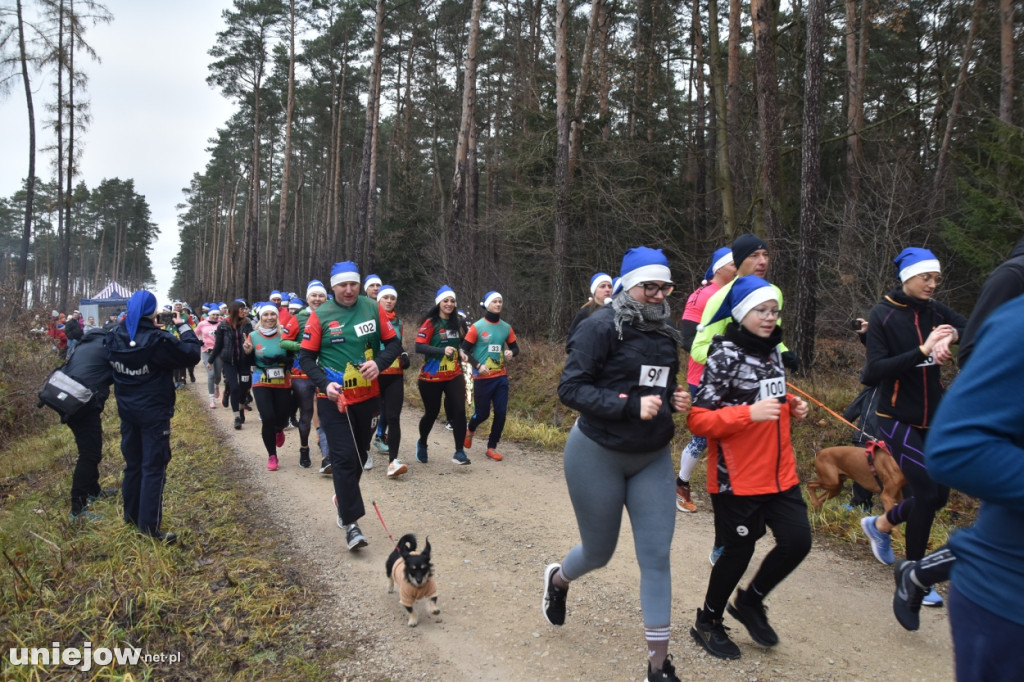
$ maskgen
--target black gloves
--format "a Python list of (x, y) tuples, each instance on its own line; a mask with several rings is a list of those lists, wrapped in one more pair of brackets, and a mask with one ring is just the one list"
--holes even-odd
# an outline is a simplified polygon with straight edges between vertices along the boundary
[(795, 373), (799, 372), (801, 365), (799, 355), (794, 350), (789, 350), (781, 353), (781, 357), (784, 367)]
[(400, 356), (399, 362), (401, 370), (407, 370), (410, 366), (410, 359), (408, 353), (402, 352)]

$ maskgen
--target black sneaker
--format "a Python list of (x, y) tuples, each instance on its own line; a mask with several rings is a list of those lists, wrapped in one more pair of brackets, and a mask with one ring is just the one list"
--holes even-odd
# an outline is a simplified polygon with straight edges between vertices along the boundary
[(721, 618), (716, 619), (707, 617), (704, 611), (698, 608), (696, 621), (690, 632), (691, 636), (709, 653), (716, 657), (724, 659), (737, 659), (741, 655), (738, 646), (731, 640), (726, 632), (729, 628), (724, 625)]
[(322, 458), (321, 467), (320, 465), (319, 473), (325, 475), (332, 475), (332, 466), (330, 460), (327, 458)]
[(225, 388), (222, 393), (221, 403), (222, 407), (226, 408), (228, 407), (230, 398), (229, 391)]
[(672, 657), (670, 653), (666, 658), (661, 669), (657, 670), (652, 670), (649, 661), (647, 676), (645, 682), (681, 682), (680, 678), (676, 675), (674, 666), (672, 664)]
[(299, 463), (301, 467), (306, 468), (311, 467), (310, 450), (308, 447), (300, 447), (300, 458)]
[(762, 646), (771, 647), (779, 643), (778, 636), (768, 622), (766, 615), (766, 608), (763, 602), (756, 601), (748, 597), (748, 593), (741, 589), (739, 589), (733, 601), (727, 605), (727, 612), (743, 624), (754, 641)]
[(299, 423), (297, 419), (293, 416), (289, 417), (289, 421), (290, 425), (294, 428), (299, 428)]
[(348, 549), (352, 551), (366, 547), (368, 543), (366, 539), (361, 532), (357, 524), (354, 523), (346, 527), (346, 537)]
[(565, 621), (567, 589), (563, 589), (553, 584), (553, 576), (560, 569), (561, 565), (553, 562), (546, 567), (544, 575), (544, 590), (542, 602), (542, 611), (546, 620), (552, 625), (561, 626)]
[(234, 427), (236, 430), (240, 430), (242, 426), (243, 422), (242, 418), (238, 416), (236, 416), (234, 420)]
[(912, 569), (916, 566), (916, 562), (907, 560), (899, 560), (894, 567), (895, 589), (893, 599), (893, 613), (902, 627), (909, 631), (915, 631), (919, 629), (920, 621), (920, 611), (923, 599), (930, 590), (917, 585), (911, 577)]
[(87, 504), (89, 504), (105, 499), (117, 496), (121, 488), (113, 487), (101, 489), (98, 493), (89, 494), (87, 498)]

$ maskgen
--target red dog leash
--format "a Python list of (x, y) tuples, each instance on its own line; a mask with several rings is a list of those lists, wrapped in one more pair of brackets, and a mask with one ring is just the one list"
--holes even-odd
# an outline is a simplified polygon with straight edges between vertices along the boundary
[(382, 515), (376, 502), (374, 498), (371, 502), (373, 507), (374, 508), (379, 520), (387, 535), (393, 544), (396, 550), (401, 554), (401, 551), (386, 525), (382, 517)]

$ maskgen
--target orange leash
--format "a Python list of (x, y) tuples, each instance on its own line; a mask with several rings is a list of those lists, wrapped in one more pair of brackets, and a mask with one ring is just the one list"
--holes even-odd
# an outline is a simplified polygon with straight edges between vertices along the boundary
[(787, 381), (787, 386), (823, 409), (831, 415), (856, 431), (859, 431), (860, 429), (837, 413), (809, 394), (795, 386), (792, 382)]

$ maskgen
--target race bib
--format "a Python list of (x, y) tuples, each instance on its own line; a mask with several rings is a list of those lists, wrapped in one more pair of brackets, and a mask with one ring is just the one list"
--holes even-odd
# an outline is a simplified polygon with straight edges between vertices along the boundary
[(781, 376), (768, 379), (761, 380), (760, 385), (760, 390), (758, 400), (762, 400), (770, 398), (780, 399), (786, 396), (785, 376)]
[(502, 352), (502, 348), (501, 344), (488, 344), (488, 353), (496, 354), (500, 354)]
[(355, 325), (355, 332), (357, 337), (361, 337), (370, 334), (375, 333), (377, 329), (376, 320), (369, 320)]
[(270, 368), (265, 370), (265, 374), (268, 379), (284, 379), (284, 369), (279, 367), (274, 368)]
[(240, 382), (243, 383), (249, 383), (251, 377), (248, 375), (243, 375), (239, 377)]
[(638, 383), (641, 386), (666, 388), (668, 383), (669, 368), (664, 366), (656, 366), (642, 365), (640, 369), (640, 375)]

